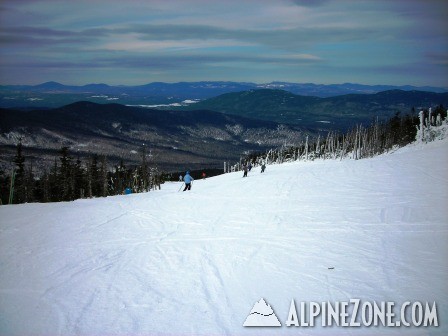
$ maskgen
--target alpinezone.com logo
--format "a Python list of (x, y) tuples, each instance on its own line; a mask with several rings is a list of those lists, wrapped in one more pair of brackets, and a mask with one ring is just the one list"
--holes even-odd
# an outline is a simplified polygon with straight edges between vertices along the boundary
[[(398, 305), (393, 302), (364, 302), (359, 299), (352, 299), (348, 301), (334, 302), (300, 302), (297, 306), (293, 298), (290, 304), (288, 316), (283, 324), (287, 327), (312, 327), (316, 326), (329, 327), (333, 326), (340, 327), (368, 327), (373, 326), (396, 327), (439, 327), (437, 310), (437, 306), (435, 302), (430, 303), (412, 302), (408, 301)], [(243, 326), (248, 327), (278, 327), (282, 326), (281, 322), (270, 305), (263, 298), (255, 303), (251, 311), (244, 322)]]

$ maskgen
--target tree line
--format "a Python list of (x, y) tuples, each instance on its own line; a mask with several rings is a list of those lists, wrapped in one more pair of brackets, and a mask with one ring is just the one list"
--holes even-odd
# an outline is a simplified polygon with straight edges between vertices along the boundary
[[(0, 204), (13, 204), (33, 202), (49, 202), (70, 201), (81, 198), (102, 197), (130, 192), (138, 193), (158, 189), (165, 180), (176, 179), (177, 175), (161, 173), (156, 166), (147, 162), (147, 146), (141, 147), (141, 164), (137, 166), (127, 167), (122, 160), (109, 171), (106, 155), (92, 155), (86, 162), (82, 162), (79, 157), (75, 160), (70, 154), (68, 147), (62, 147), (51, 167), (47, 167), (39, 177), (35, 175), (32, 163), (27, 165), (21, 141), (19, 141), (11, 172), (0, 171)], [(414, 109), (410, 114), (402, 115), (398, 114), (386, 121), (375, 120), (368, 126), (358, 125), (345, 133), (331, 132), (310, 140), (308, 136), (299, 146), (284, 146), (264, 152), (251, 153), (244, 156), (234, 166), (224, 162), (224, 172), (241, 170), (243, 164), (252, 163), (252, 165), (280, 163), (288, 161), (324, 159), (342, 159), (346, 158), (359, 159), (375, 156), (395, 148), (404, 146), (417, 139), (427, 142), (437, 137), (437, 127), (447, 120), (447, 110), (441, 105), (433, 109), (426, 109), (417, 114)], [(207, 176), (218, 174), (215, 172)]]
[(107, 156), (94, 154), (88, 158), (87, 162), (82, 162), (79, 157), (75, 159), (71, 156), (68, 147), (62, 147), (59, 152), (59, 157), (55, 157), (52, 167), (47, 167), (40, 176), (36, 176), (32, 163), (27, 165), (22, 144), (19, 140), (13, 162), (13, 168), (11, 172), (0, 171), (0, 204), (14, 204), (34, 202), (51, 202), (70, 201), (81, 198), (102, 197), (132, 192), (136, 193), (159, 189), (164, 179), (163, 175), (156, 166), (148, 163), (146, 146), (141, 147), (141, 164), (137, 166), (127, 167), (122, 160), (110, 170), (108, 166)]
[(224, 170), (228, 172), (241, 170), (242, 165), (249, 163), (253, 165), (282, 163), (289, 161), (324, 159), (342, 159), (346, 158), (359, 159), (375, 156), (399, 147), (405, 146), (416, 140), (425, 141), (432, 141), (436, 136), (435, 127), (446, 121), (447, 110), (440, 104), (435, 108), (424, 109), (418, 115), (413, 107), (410, 114), (402, 115), (398, 112), (391, 118), (385, 121), (373, 120), (369, 126), (357, 125), (345, 133), (332, 131), (323, 136), (319, 136), (311, 141), (308, 136), (297, 146), (284, 146), (263, 152), (251, 153), (241, 157), (239, 162), (234, 165), (224, 164)]

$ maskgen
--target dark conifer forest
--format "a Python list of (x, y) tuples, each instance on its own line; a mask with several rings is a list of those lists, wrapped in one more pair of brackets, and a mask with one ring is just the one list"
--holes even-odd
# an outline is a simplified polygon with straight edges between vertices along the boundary
[[(118, 162), (109, 162), (107, 156), (94, 154), (86, 162), (74, 156), (67, 147), (62, 147), (59, 152), (59, 156), (54, 158), (52, 165), (47, 167), (37, 177), (32, 161), (27, 161), (26, 150), (20, 140), (16, 148), (12, 171), (0, 171), (0, 188), (1, 204), (12, 204), (36, 202), (50, 202), (71, 201), (82, 198), (103, 197), (128, 193), (139, 193), (159, 189), (165, 180), (178, 180), (179, 172), (162, 172), (149, 158), (147, 146), (141, 145), (140, 154), (141, 161), (139, 165), (128, 165), (122, 159)], [(431, 141), (430, 127), (441, 125), (447, 117), (447, 111), (441, 105), (433, 109), (421, 111), (419, 115), (414, 111), (406, 115), (397, 114), (387, 121), (374, 120), (367, 127), (361, 124), (344, 133), (332, 132), (311, 139), (307, 138), (300, 146), (280, 147), (264, 152), (252, 152), (242, 157), (238, 163), (225, 162), (222, 170), (207, 171), (207, 176), (240, 170), (245, 163), (256, 165), (263, 163), (269, 164), (300, 160), (329, 159), (360, 159), (374, 156), (411, 143), (419, 136), (424, 141)], [(199, 177), (202, 171), (197, 171), (193, 176)]]

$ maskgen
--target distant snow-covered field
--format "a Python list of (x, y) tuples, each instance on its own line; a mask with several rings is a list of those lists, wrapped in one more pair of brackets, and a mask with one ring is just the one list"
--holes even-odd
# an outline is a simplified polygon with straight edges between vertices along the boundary
[[(301, 335), (315, 334), (338, 335), (402, 335), (444, 335), (448, 333), (448, 197), (448, 140), (443, 140), (425, 145), (414, 145), (370, 159), (358, 160), (299, 162), (268, 166), (264, 174), (255, 167), (244, 180), (241, 173), (233, 173), (194, 182), (191, 192), (178, 192), (180, 183), (163, 184), (162, 190), (148, 193), (50, 204), (29, 204), (0, 207), (0, 335)], [(285, 324), (291, 301), (346, 301), (356, 297), (364, 301), (393, 301), (399, 304), (405, 301), (436, 302), (440, 326), (427, 328), (321, 328), (286, 328)], [(242, 326), (253, 306), (262, 297), (272, 306), (283, 327), (259, 329)]]

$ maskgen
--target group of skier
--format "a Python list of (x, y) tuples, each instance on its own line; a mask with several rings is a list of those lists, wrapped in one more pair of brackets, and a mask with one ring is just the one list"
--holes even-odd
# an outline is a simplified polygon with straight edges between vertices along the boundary
[[(243, 164), (243, 177), (247, 177), (248, 172), (250, 172), (252, 168), (252, 164), (250, 162), (247, 164)], [(266, 166), (264, 162), (263, 162), (261, 166), (261, 173), (264, 173)]]
[[(184, 182), (185, 186), (183, 190), (183, 191), (190, 190), (191, 190), (191, 185), (194, 180), (193, 176), (192, 178), (189, 171), (186, 171), (185, 176), (179, 175), (179, 182)], [(243, 167), (243, 177), (247, 177), (248, 172), (251, 171), (252, 167), (253, 167), (251, 163), (249, 162), (248, 164), (244, 163), (242, 169)], [(261, 166), (261, 173), (265, 173), (264, 172), (266, 168), (266, 164), (263, 162)], [(206, 175), (204, 171), (201, 175), (202, 178), (205, 179)]]

